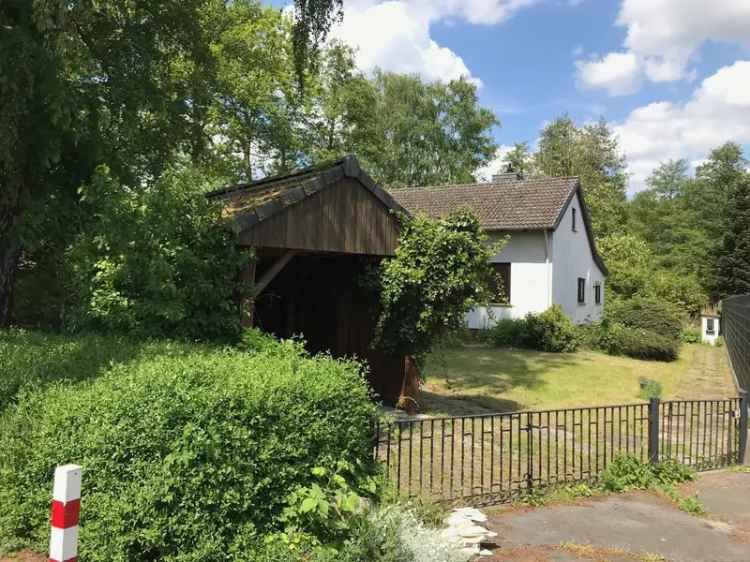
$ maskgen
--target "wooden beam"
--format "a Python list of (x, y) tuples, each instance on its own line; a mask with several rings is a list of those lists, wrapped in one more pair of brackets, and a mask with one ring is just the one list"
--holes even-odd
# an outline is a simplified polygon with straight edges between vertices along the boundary
[(256, 298), (291, 260), (297, 253), (297, 251), (289, 250), (271, 265), (271, 266), (255, 284), (253, 290), (253, 294)]
[[(249, 328), (253, 326), (254, 320), (254, 295), (243, 298), (240, 304), (241, 324), (242, 328)], [(255, 282), (256, 268), (257, 258), (253, 258), (242, 270), (241, 277), (243, 284), (253, 286)]]

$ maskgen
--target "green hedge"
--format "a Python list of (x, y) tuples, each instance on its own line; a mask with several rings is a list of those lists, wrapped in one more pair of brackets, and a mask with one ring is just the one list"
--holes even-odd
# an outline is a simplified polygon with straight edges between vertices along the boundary
[(665, 301), (654, 298), (644, 297), (636, 297), (629, 299), (614, 299), (610, 302), (606, 312), (606, 318), (608, 322), (622, 325), (632, 329), (649, 331), (671, 340), (679, 341), (681, 336), (683, 323), (680, 311), (673, 305)]
[(633, 328), (619, 324), (609, 324), (602, 336), (599, 344), (603, 350), (613, 355), (624, 355), (638, 359), (668, 361), (672, 361), (677, 359), (679, 347), (679, 341), (648, 330)]
[(49, 388), (22, 393), (17, 403), (6, 408), (0, 420), (0, 549), (28, 546), (44, 552), (48, 538), (48, 510), (54, 466), (74, 461), (84, 467), (80, 540), (81, 559), (93, 561), (141, 560), (146, 561), (240, 560), (248, 545), (256, 544), (260, 534), (276, 529), (288, 493), (296, 486), (310, 484), (313, 466), (329, 466), (338, 459), (367, 462), (370, 455), (370, 424), (374, 409), (359, 364), (324, 357), (308, 358), (295, 343), (284, 342), (255, 353), (204, 350), (169, 356), (144, 357), (110, 367), (108, 373), (94, 380), (76, 383), (54, 383)]
[(15, 329), (11, 330), (0, 330), (0, 411), (13, 401), (23, 387), (44, 387), (56, 381), (79, 381), (98, 377), (109, 371), (114, 365), (125, 364), (151, 357), (184, 355), (207, 347), (170, 341), (152, 340), (139, 340), (122, 336), (105, 336), (89, 334), (71, 336)]

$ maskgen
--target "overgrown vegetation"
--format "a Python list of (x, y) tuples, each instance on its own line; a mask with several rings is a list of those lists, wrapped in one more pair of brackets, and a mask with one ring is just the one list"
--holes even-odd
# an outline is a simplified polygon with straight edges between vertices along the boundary
[(629, 455), (617, 455), (602, 473), (595, 484), (583, 483), (557, 487), (546, 490), (533, 490), (523, 494), (517, 502), (523, 505), (541, 506), (551, 503), (570, 501), (603, 493), (623, 493), (635, 490), (653, 490), (666, 495), (680, 510), (699, 516), (705, 514), (705, 509), (696, 496), (683, 496), (675, 486), (695, 479), (695, 472), (690, 468), (671, 460), (664, 461), (654, 464), (642, 461), (637, 457)]
[(264, 350), (252, 353), (227, 349), (193, 349), (179, 353), (144, 354), (129, 361), (107, 365), (96, 379), (78, 383), (55, 383), (44, 389), (28, 388), (2, 413), (0, 447), (4, 451), (0, 465), (0, 543), (6, 547), (28, 545), (43, 552), (48, 538), (49, 485), (55, 466), (73, 461), (85, 467), (86, 507), (81, 520), (81, 555), (90, 560), (134, 559), (149, 560), (241, 559), (250, 545), (262, 540), (264, 533), (283, 530), (291, 492), (316, 483), (314, 469), (340, 472), (340, 462), (346, 460), (353, 486), (366, 481), (370, 468), (370, 430), (374, 408), (360, 365), (323, 356), (310, 358), (296, 342), (268, 343)]
[(395, 256), (383, 262), (370, 281), (374, 290), (380, 295), (380, 314), (374, 344), (389, 352), (412, 355), (421, 366), (426, 356), (442, 336), (460, 329), (464, 324), (465, 313), (478, 304), (489, 300), (488, 292), (493, 274), (488, 259), (499, 250), (486, 245), (476, 217), (468, 211), (460, 211), (442, 220), (433, 220), (423, 216), (403, 217), (400, 241)]

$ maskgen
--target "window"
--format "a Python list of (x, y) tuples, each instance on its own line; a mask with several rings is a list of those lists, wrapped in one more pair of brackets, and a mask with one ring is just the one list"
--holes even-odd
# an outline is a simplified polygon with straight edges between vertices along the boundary
[(709, 335), (714, 335), (715, 333), (715, 319), (713, 318), (707, 318), (706, 321), (706, 334)]
[(577, 211), (574, 207), (572, 210), (572, 231), (575, 232), (577, 231)]
[(494, 271), (493, 282), (490, 288), (492, 292), (494, 302), (505, 304), (510, 304), (511, 284), (511, 263), (492, 263), (491, 265)]
[(577, 299), (579, 304), (585, 304), (585, 292), (586, 278), (578, 278), (577, 293)]
[(602, 287), (600, 283), (596, 283), (594, 287), (595, 293), (595, 304), (597, 305), (601, 305), (602, 289)]

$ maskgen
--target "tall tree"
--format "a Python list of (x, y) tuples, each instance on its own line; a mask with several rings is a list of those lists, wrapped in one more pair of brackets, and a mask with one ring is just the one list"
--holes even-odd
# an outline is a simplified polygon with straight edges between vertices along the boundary
[(515, 143), (512, 149), (505, 155), (505, 162), (510, 166), (513, 171), (526, 175), (534, 175), (534, 160), (527, 141), (519, 143)]
[[(229, 4), (222, 0), (104, 0), (96, 2), (67, 2), (63, 0), (4, 0), (0, 5), (0, 327), (8, 323), (18, 263), (41, 243), (38, 233), (50, 207), (67, 208), (58, 202), (69, 201), (75, 209), (78, 187), (89, 180), (98, 164), (106, 164), (119, 185), (136, 190), (152, 184), (176, 152), (197, 156), (205, 151), (209, 137), (206, 127), (208, 112), (215, 98), (215, 59), (209, 45), (227, 26), (227, 11), (258, 10), (255, 0), (238, 0)], [(296, 16), (297, 64), (325, 34), (340, 3), (336, 0), (298, 0)], [(245, 71), (266, 62), (255, 58)], [(74, 222), (62, 220), (58, 223), (69, 229)]]
[(750, 174), (745, 173), (743, 178), (736, 184), (730, 199), (728, 228), (723, 240), (718, 266), (720, 276), (717, 288), (721, 297), (737, 294), (750, 294)]
[(582, 184), (592, 219), (595, 235), (601, 237), (621, 231), (625, 223), (626, 215), (626, 183), (627, 179), (625, 158), (620, 153), (617, 141), (612, 131), (604, 120), (580, 128), (567, 116), (562, 116), (546, 126), (542, 131), (537, 154), (535, 159), (539, 173), (552, 176), (579, 176)]

